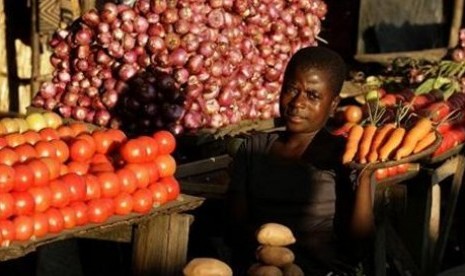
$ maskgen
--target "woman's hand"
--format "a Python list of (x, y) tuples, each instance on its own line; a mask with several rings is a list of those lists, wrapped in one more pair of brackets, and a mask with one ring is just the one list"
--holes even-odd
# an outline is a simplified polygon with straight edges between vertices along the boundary
[(364, 239), (372, 236), (374, 232), (373, 198), (372, 200), (372, 196), (373, 194), (371, 182), (374, 169), (367, 167), (362, 170), (358, 172), (357, 183), (355, 195), (355, 199), (354, 206), (351, 223), (351, 232), (353, 237), (359, 239)]

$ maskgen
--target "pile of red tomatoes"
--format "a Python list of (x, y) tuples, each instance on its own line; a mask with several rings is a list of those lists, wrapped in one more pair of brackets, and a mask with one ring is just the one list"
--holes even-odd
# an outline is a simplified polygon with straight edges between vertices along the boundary
[(97, 129), (90, 131), (84, 123), (74, 123), (56, 128), (45, 128), (39, 131), (30, 131), (5, 135), (0, 137), (0, 245), (6, 246), (15, 241), (24, 241), (40, 238), (48, 234), (55, 234), (67, 229), (92, 223), (101, 223), (115, 215), (127, 215), (131, 213), (149, 213), (151, 209), (176, 199), (180, 192), (179, 183), (174, 177), (176, 163), (171, 154), (174, 150), (176, 145), (175, 139), (169, 131), (159, 131), (149, 135), (128, 139), (122, 131), (113, 129)]

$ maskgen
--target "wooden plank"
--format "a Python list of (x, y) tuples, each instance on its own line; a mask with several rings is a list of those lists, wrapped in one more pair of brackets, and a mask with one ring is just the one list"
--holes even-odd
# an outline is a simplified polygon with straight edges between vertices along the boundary
[(183, 267), (186, 264), (189, 230), (190, 225), (193, 220), (193, 216), (184, 214), (173, 214), (169, 215), (155, 217), (136, 227), (134, 236), (133, 249), (133, 275), (141, 276), (148, 275), (180, 275)]
[(132, 225), (121, 225), (110, 229), (106, 229), (99, 231), (93, 231), (81, 234), (76, 234), (76, 237), (81, 238), (93, 239), (109, 241), (118, 242), (123, 242), (128, 243), (132, 241)]
[(95, 231), (104, 231), (117, 228), (122, 225), (130, 225), (139, 223), (153, 217), (175, 213), (179, 213), (195, 209), (203, 203), (204, 198), (196, 197), (182, 194), (175, 200), (158, 207), (153, 208), (148, 214), (139, 214), (133, 213), (126, 216), (113, 216), (105, 222), (100, 224), (88, 224), (84, 226), (74, 228), (63, 231), (58, 234), (50, 234), (42, 238), (25, 242), (15, 242), (6, 247), (0, 248), (0, 261), (18, 258), (36, 250), (40, 246), (57, 241), (83, 235)]
[(464, 5), (464, 0), (455, 0), (454, 3), (453, 13), (450, 31), (448, 47), (453, 48), (457, 46), (459, 42), (459, 32), (462, 25), (462, 21)]
[(232, 159), (227, 153), (223, 155), (209, 158), (201, 160), (183, 164), (178, 164), (175, 174), (176, 178), (184, 178), (188, 176), (200, 174), (215, 170), (227, 168), (230, 163)]

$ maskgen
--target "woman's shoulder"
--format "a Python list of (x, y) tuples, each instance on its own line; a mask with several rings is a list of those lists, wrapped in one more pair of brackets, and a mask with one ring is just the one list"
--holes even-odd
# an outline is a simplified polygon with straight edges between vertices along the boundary
[(279, 131), (274, 131), (270, 132), (258, 132), (248, 133), (242, 134), (235, 138), (238, 142), (244, 151), (256, 153), (261, 152), (266, 152), (274, 141), (279, 137)]

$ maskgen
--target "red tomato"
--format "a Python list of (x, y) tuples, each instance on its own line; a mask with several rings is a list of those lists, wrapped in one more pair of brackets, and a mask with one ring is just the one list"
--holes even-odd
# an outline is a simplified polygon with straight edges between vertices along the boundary
[(0, 163), (3, 164), (11, 166), (17, 162), (18, 162), (19, 158), (18, 154), (12, 149), (7, 147), (0, 149)]
[(10, 242), (14, 240), (15, 240), (15, 226), (11, 220), (0, 220), (0, 233), (3, 239), (1, 246), (9, 246)]
[(95, 199), (101, 198), (102, 195), (101, 188), (99, 180), (95, 175), (91, 174), (84, 175), (84, 179), (86, 184), (86, 201), (90, 200)]
[(127, 168), (122, 168), (118, 170), (117, 170), (116, 174), (120, 180), (121, 188), (121, 192), (125, 192), (131, 194), (137, 189), (137, 180), (138, 182), (136, 175), (131, 169)]
[(157, 141), (153, 138), (148, 136), (141, 136), (137, 138), (136, 139), (139, 143), (145, 147), (146, 158), (146, 162), (153, 161), (158, 155), (158, 145)]
[(18, 215), (30, 215), (34, 212), (35, 208), (35, 202), (33, 197), (29, 192), (26, 191), (22, 192), (10, 192), (13, 197), (15, 201), (15, 214)]
[(23, 144), (14, 148), (13, 150), (17, 153), (19, 162), (24, 162), (30, 160), (34, 158), (37, 158), (38, 155), (36, 150), (33, 145), (27, 144)]
[(48, 168), (46, 164), (40, 159), (31, 159), (27, 164), (32, 170), (34, 174), (34, 185), (37, 186), (42, 186), (47, 185), (50, 179), (50, 173)]
[(70, 229), (76, 226), (77, 222), (76, 214), (76, 210), (73, 208), (69, 206), (58, 209), (59, 210), (63, 216), (64, 224), (64, 229)]
[(145, 161), (146, 159), (146, 152), (144, 147), (140, 142), (135, 139), (130, 139), (132, 140), (129, 140), (120, 147), (120, 154), (122, 157), (124, 161), (131, 163), (140, 163)]
[(118, 146), (125, 142), (127, 139), (127, 138), (126, 134), (122, 131), (118, 129), (110, 129), (106, 130), (107, 134), (111, 137), (112, 140), (116, 142), (116, 146)]
[(67, 144), (63, 141), (61, 140), (53, 140), (49, 142), (55, 147), (56, 151), (56, 156), (62, 164), (68, 160), (69, 156), (69, 148)]
[(90, 165), (89, 170), (90, 173), (95, 174), (103, 172), (114, 172), (115, 170), (112, 164), (108, 162), (103, 162), (101, 163), (94, 163)]
[(106, 154), (114, 149), (115, 145), (113, 140), (107, 132), (103, 130), (97, 130), (92, 133), (92, 136), (96, 144), (96, 151), (97, 153)]
[(67, 185), (70, 192), (70, 198), (71, 202), (80, 201), (86, 200), (85, 199), (86, 195), (86, 189), (84, 177), (74, 173), (69, 173), (60, 177), (63, 182)]
[(26, 143), (26, 140), (22, 134), (18, 133), (11, 133), (4, 136), (4, 137), (8, 146), (13, 147)]
[(33, 237), (35, 238), (39, 238), (45, 236), (49, 231), (49, 227), (48, 216), (44, 213), (34, 213), (32, 217), (34, 222), (34, 228)]
[(90, 166), (91, 165), (87, 162), (71, 161), (67, 163), (68, 171), (68, 173), (75, 173), (79, 175), (84, 175), (88, 173)]
[(51, 205), (52, 199), (52, 192), (49, 186), (44, 186), (36, 187), (38, 186), (34, 187), (31, 187), (28, 191), (32, 196), (34, 200), (35, 210), (37, 212), (43, 212), (48, 209)]
[(60, 179), (56, 179), (51, 181), (50, 181), (49, 185), (51, 192), (52, 195), (51, 200), (51, 206), (58, 208), (62, 208), (66, 206), (70, 203), (71, 199), (71, 193), (67, 184)]
[(89, 130), (87, 124), (80, 122), (74, 122), (70, 124), (69, 125), (69, 126), (74, 132), (77, 135), (85, 133), (89, 133)]
[(147, 188), (141, 188), (137, 190), (132, 194), (133, 200), (133, 211), (139, 213), (146, 213), (150, 211), (152, 207), (153, 203), (153, 197), (151, 191)]
[(165, 177), (160, 180), (160, 183), (167, 189), (168, 197), (168, 201), (175, 200), (179, 196), (180, 192), (180, 186), (178, 181), (172, 176), (168, 176), (170, 177)]
[(60, 137), (57, 130), (50, 127), (47, 127), (40, 130), (39, 129), (39, 134), (41, 138), (42, 141), (49, 141), (59, 139)]
[(96, 199), (88, 202), (88, 209), (87, 214), (89, 221), (89, 222), (96, 223), (101, 223), (107, 220), (110, 216), (107, 204), (101, 199)]
[(130, 163), (123, 167), (132, 170), (135, 174), (137, 181), (137, 187), (140, 188), (146, 188), (150, 183), (150, 176), (149, 171), (145, 164), (139, 163)]
[(15, 200), (13, 196), (9, 193), (0, 193), (0, 220), (6, 219), (15, 214)]
[(88, 223), (88, 217), (87, 213), (88, 211), (88, 207), (85, 202), (79, 201), (77, 202), (71, 203), (70, 207), (74, 208), (74, 209), (76, 213), (76, 224), (77, 226), (84, 225)]
[(52, 233), (57, 233), (61, 232), (64, 228), (64, 224), (65, 224), (63, 216), (59, 209), (55, 208), (50, 208), (44, 212), (47, 216), (48, 218), (49, 228), (49, 232)]
[(155, 206), (159, 206), (165, 204), (168, 200), (168, 191), (166, 187), (162, 184), (157, 182), (149, 185), (148, 188), (151, 191), (153, 199), (153, 205)]
[(101, 172), (101, 173), (97, 173), (96, 175), (100, 184), (102, 197), (109, 198), (114, 197), (120, 193), (121, 187), (120, 180), (115, 172)]
[(6, 139), (4, 137), (0, 137), (0, 149), (6, 147), (7, 145)]
[(75, 137), (76, 135), (76, 134), (72, 128), (66, 125), (62, 125), (57, 128), (57, 130), (58, 134), (62, 140), (66, 140), (65, 141)]
[(405, 163), (397, 165), (397, 170), (399, 174), (402, 174), (408, 172), (410, 165), (410, 163)]
[(82, 139), (76, 139), (71, 142), (69, 149), (70, 149), (70, 158), (75, 161), (83, 162), (87, 161), (91, 159), (95, 152), (95, 147), (92, 147), (92, 145), (88, 140)]
[(3, 165), (5, 164), (0, 164), (0, 193), (5, 193), (10, 191), (14, 188), (15, 184), (15, 171), (11, 166)]
[(50, 141), (38, 141), (34, 146), (35, 149), (38, 157), (56, 157), (56, 153), (57, 151), (56, 149)]
[(29, 188), (33, 186), (34, 186), (34, 173), (32, 169), (32, 168), (27, 165), (19, 163), (14, 165), (13, 168), (15, 171), (15, 184), (13, 190), (16, 191), (25, 191)]
[(92, 136), (91, 134), (87, 133), (84, 133), (77, 135), (75, 139), (82, 139), (88, 141), (91, 146), (92, 151), (96, 152), (96, 142)]
[(155, 160), (155, 164), (156, 162), (158, 170), (160, 178), (161, 177), (166, 177), (174, 175), (176, 168), (176, 162), (174, 158), (170, 155), (160, 155)]
[(44, 162), (47, 167), (49, 171), (49, 179), (52, 180), (58, 178), (60, 175), (61, 164), (58, 158), (54, 157), (44, 157), (46, 158), (41, 158), (41, 161)]
[(397, 175), (398, 174), (397, 167), (398, 166), (389, 166), (391, 167), (387, 167), (387, 177), (392, 177)]
[(24, 241), (29, 240), (32, 236), (34, 232), (34, 222), (32, 216), (20, 215), (16, 217), (15, 217), (13, 221), (14, 226), (15, 230), (15, 240)]
[(133, 208), (133, 197), (129, 194), (124, 192), (117, 195), (114, 199), (114, 213), (118, 215), (125, 215), (130, 214)]
[(388, 177), (388, 172), (386, 168), (378, 168), (380, 169), (376, 169), (375, 174), (375, 176), (376, 180), (380, 180), (384, 179)]
[(147, 169), (149, 173), (149, 181), (150, 183), (154, 183), (158, 181), (159, 177), (158, 167), (156, 163), (154, 162), (146, 162), (148, 163), (144, 163), (144, 164)]
[(23, 133), (23, 137), (24, 137), (27, 144), (33, 145), (37, 142), (41, 140), (41, 137), (39, 133), (35, 131), (31, 130), (29, 130)]
[(159, 154), (162, 155), (170, 154), (175, 151), (176, 144), (176, 140), (174, 136), (171, 132), (165, 130), (162, 130), (158, 131), (153, 134), (153, 138), (157, 141)]
[(93, 164), (102, 163), (112, 163), (110, 158), (106, 155), (101, 153), (95, 153), (90, 162)]

